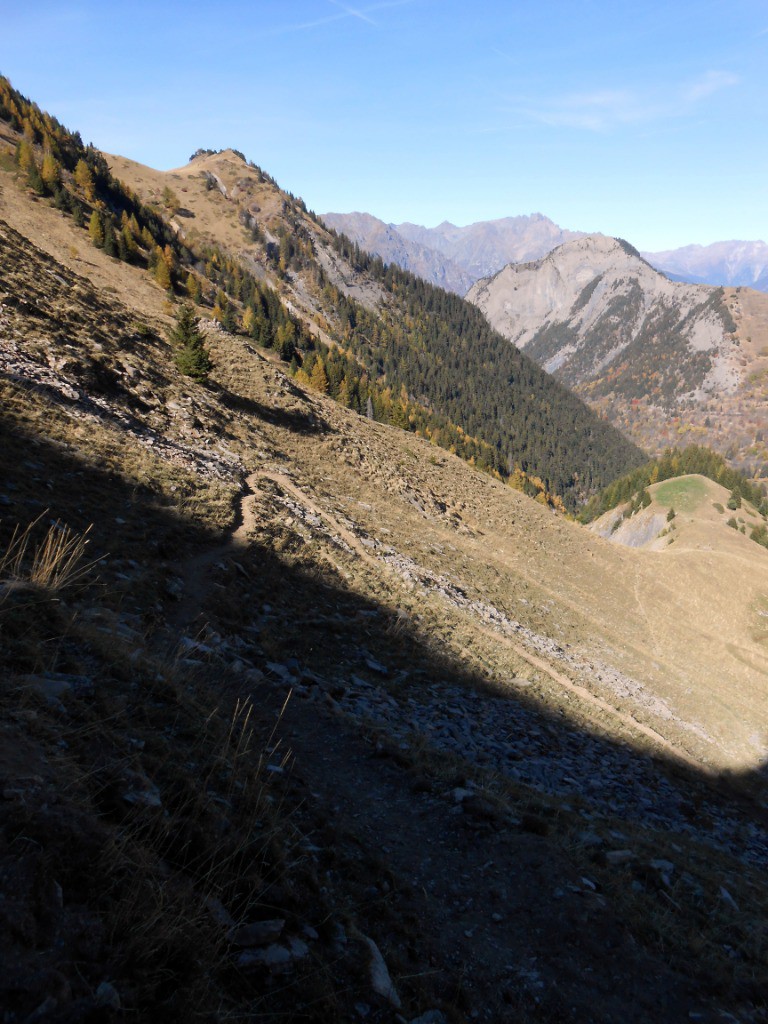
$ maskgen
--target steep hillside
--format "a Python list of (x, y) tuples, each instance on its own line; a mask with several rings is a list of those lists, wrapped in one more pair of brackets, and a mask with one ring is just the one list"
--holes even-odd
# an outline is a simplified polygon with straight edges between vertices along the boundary
[[(51, 204), (86, 234), (94, 248), (131, 266), (143, 267), (171, 300), (184, 296), (211, 313), (224, 327), (275, 349), (299, 378), (367, 416), (408, 429), (461, 456), (483, 470), (518, 482), (555, 506), (578, 504), (593, 489), (643, 460), (640, 451), (496, 335), (470, 305), (366, 254), (343, 236), (330, 232), (295, 198), (281, 191), (270, 177), (235, 151), (197, 151), (187, 168), (165, 174), (123, 160), (120, 169), (126, 181), (111, 170), (107, 159), (0, 79), (0, 171), (11, 175), (11, 198), (20, 186)], [(26, 216), (24, 204), (9, 202), (8, 218)]]
[[(768, 845), (753, 798), (713, 785), (712, 772), (726, 766), (752, 790), (765, 754), (765, 604), (768, 552), (696, 548), (655, 555), (610, 545), (417, 437), (359, 416), (300, 386), (246, 340), (213, 327), (206, 334), (215, 369), (207, 385), (179, 375), (163, 333), (163, 293), (140, 290), (141, 269), (67, 254), (66, 266), (3, 223), (0, 292), (2, 535), (3, 728), (0, 869), (11, 884), (0, 919), (2, 1006), (24, 1019), (44, 1004), (50, 1019), (181, 1020), (227, 1011), (272, 1019), (349, 1020), (363, 1004), (374, 1021), (502, 1019), (511, 1005), (519, 1021), (669, 1021), (728, 1012), (743, 1021), (760, 1020), (765, 954), (762, 868)], [(43, 513), (31, 536), (87, 537), (92, 568), (75, 581), (58, 555), (33, 564), (10, 536)], [(27, 226), (54, 248), (69, 220), (39, 202), (29, 204)], [(111, 271), (115, 285), (100, 289), (90, 278)]]
[(365, 412), (366, 402), (359, 389), (366, 378), (379, 386), (379, 396), (374, 396), (374, 417), (411, 429), (468, 458), (475, 464), (506, 477), (520, 467), (548, 493), (560, 496), (572, 506), (589, 491), (643, 460), (640, 452), (607, 424), (587, 414), (586, 407), (493, 332), (469, 304), (393, 267), (387, 268), (341, 236), (331, 235), (255, 168), (231, 152), (201, 155), (176, 172), (156, 172), (116, 157), (110, 159), (114, 172), (148, 202), (158, 202), (166, 188), (177, 189), (190, 216), (174, 220), (186, 242), (224, 245), (246, 270), (276, 287), (291, 311), (321, 340), (339, 348), (359, 364), (355, 380), (350, 369), (334, 372), (326, 365), (330, 393), (337, 397), (345, 375), (353, 398), (345, 403)]
[(765, 371), (768, 364), (767, 300), (756, 292), (730, 291), (668, 281), (625, 243), (599, 235), (568, 243), (535, 263), (509, 266), (490, 279), (475, 283), (468, 296), (501, 332), (651, 451), (683, 439), (712, 445), (749, 472), (766, 476), (768, 469), (762, 434), (768, 426), (765, 417)]
[[(88, 199), (84, 171), (67, 199), (7, 158), (0, 184), (0, 1006), (8, 1022), (249, 1020), (434, 1024), (514, 1020), (522, 1024), (765, 1020), (768, 982), (766, 793), (768, 550), (740, 535), (721, 551), (696, 543), (656, 553), (613, 545), (424, 438), (348, 409), (305, 381), (307, 364), (335, 366), (322, 338), (338, 349), (330, 302), (360, 318), (410, 286), (409, 277), (353, 271), (343, 242), (312, 250), (338, 283), (313, 292), (306, 235), (277, 233), (286, 212), (302, 209), (234, 153), (206, 154), (167, 176), (125, 163), (134, 186), (117, 187), (92, 153), (102, 190)], [(170, 334), (187, 280), (213, 367), (202, 381), (181, 373)], [(421, 325), (421, 303), (446, 301), (424, 285), (391, 313)], [(225, 328), (252, 308), (257, 336)], [(106, 251), (113, 216), (128, 259)], [(297, 338), (302, 368), (280, 358)], [(125, 226), (110, 204), (130, 203)], [(93, 232), (77, 224), (84, 206)]]
[(745, 501), (733, 502), (730, 492), (719, 484), (699, 475), (686, 475), (652, 485), (647, 489), (648, 501), (639, 502), (633, 509), (631, 504), (622, 505), (606, 513), (590, 525), (592, 530), (611, 542), (631, 547), (661, 551), (675, 544), (675, 551), (703, 549), (732, 552), (745, 559), (757, 554), (751, 546), (754, 542), (768, 547), (768, 530), (764, 519), (752, 504)]

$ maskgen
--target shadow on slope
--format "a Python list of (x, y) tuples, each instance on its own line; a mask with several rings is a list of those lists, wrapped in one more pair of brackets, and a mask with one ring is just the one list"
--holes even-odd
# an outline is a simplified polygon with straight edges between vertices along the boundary
[(228, 409), (251, 416), (277, 427), (286, 429), (292, 432), (304, 435), (330, 432), (331, 428), (327, 421), (321, 416), (308, 400), (306, 395), (291, 383), (290, 378), (286, 375), (284, 384), (289, 394), (302, 404), (300, 408), (289, 409), (279, 406), (267, 406), (252, 398), (235, 393), (217, 382), (208, 382), (207, 389)]
[[(224, 1004), (255, 1016), (308, 1020), (351, 1019), (361, 999), (375, 1021), (394, 1020), (394, 1008), (370, 990), (364, 934), (373, 936), (384, 952), (402, 998), (414, 1012), (436, 1005), (454, 1022), (481, 1005), (492, 1019), (675, 1021), (699, 1011), (755, 1012), (765, 978), (764, 911), (750, 853), (757, 840), (750, 803), (692, 773), (583, 732), (520, 695), (501, 694), (398, 611), (396, 592), (373, 598), (354, 589), (278, 517), (265, 522), (252, 545), (211, 565), (207, 599), (175, 663), (160, 660), (187, 560), (222, 544), (221, 534), (200, 524), (171, 491), (153, 490), (1, 419), (2, 544), (14, 526), (45, 514), (81, 531), (93, 522), (91, 557), (106, 555), (95, 582), (78, 594), (2, 601), (4, 743), (1, 868), (10, 895), (0, 914), (0, 950), (7, 965), (1, 1001), (23, 1019), (47, 1002), (50, 1020), (117, 1019), (132, 1012), (147, 1020), (181, 1020)], [(276, 974), (265, 967), (243, 968), (217, 919), (219, 905), (238, 922), (280, 918), (287, 932), (315, 931), (310, 954)], [(237, 698), (254, 701), (244, 757), (229, 755), (226, 723)], [(293, 771), (274, 761), (272, 731), (289, 689), (294, 692), (280, 731), (297, 751)], [(429, 730), (451, 709), (452, 730)], [(105, 980), (120, 994), (122, 1010), (102, 988)], [(506, 757), (491, 743), (506, 729)]]

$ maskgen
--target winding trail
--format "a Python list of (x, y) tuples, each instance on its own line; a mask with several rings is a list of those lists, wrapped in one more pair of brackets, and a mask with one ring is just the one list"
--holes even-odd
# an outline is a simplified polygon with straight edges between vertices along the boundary
[[(396, 567), (371, 554), (360, 541), (359, 537), (332, 514), (323, 508), (285, 473), (267, 470), (256, 470), (246, 477), (239, 506), (238, 523), (227, 541), (189, 560), (181, 566), (180, 571), (184, 584), (182, 597), (169, 619), (169, 625), (178, 631), (189, 625), (204, 606), (208, 589), (207, 574), (212, 566), (225, 559), (231, 559), (248, 546), (248, 536), (256, 530), (257, 522), (255, 507), (262, 482), (269, 481), (294, 498), (305, 510), (323, 520), (333, 533), (338, 536), (359, 559), (377, 572), (401, 578)], [(475, 621), (475, 629), (496, 643), (501, 643), (535, 669), (543, 673), (562, 690), (574, 695), (600, 724), (604, 724), (606, 716), (624, 728), (650, 742), (670, 759), (705, 772), (709, 771), (705, 765), (674, 745), (656, 730), (617, 708), (567, 676), (542, 657), (532, 652), (497, 628)], [(455, 612), (463, 611), (442, 597)]]

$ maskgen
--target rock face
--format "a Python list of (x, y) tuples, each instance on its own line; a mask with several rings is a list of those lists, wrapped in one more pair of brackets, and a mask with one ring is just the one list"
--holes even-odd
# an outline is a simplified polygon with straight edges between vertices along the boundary
[(508, 265), (493, 277), (476, 282), (466, 297), (484, 311), (491, 324), (546, 369), (574, 388), (589, 386), (591, 395), (619, 394), (634, 400), (652, 395), (658, 404), (676, 403), (684, 397), (734, 390), (739, 378), (733, 362), (733, 338), (728, 314), (722, 304), (722, 292), (710, 287), (672, 282), (655, 270), (628, 243), (596, 234), (565, 243), (542, 259), (524, 264)]

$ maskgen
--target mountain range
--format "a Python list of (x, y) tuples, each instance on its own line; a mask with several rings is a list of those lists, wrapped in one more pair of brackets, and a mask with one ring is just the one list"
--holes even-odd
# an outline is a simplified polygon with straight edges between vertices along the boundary
[[(348, 235), (369, 251), (409, 269), (435, 284), (465, 295), (469, 284), (494, 274), (509, 262), (527, 262), (541, 258), (563, 242), (581, 237), (587, 233), (562, 229), (541, 213), (478, 222), (461, 228), (446, 222), (429, 229), (409, 223), (387, 224), (368, 214), (327, 213), (322, 218), (329, 226)], [(693, 245), (661, 252), (642, 252), (643, 257), (654, 267), (676, 280), (720, 286), (743, 286), (768, 291), (768, 246), (765, 242), (722, 241), (705, 246)]]

